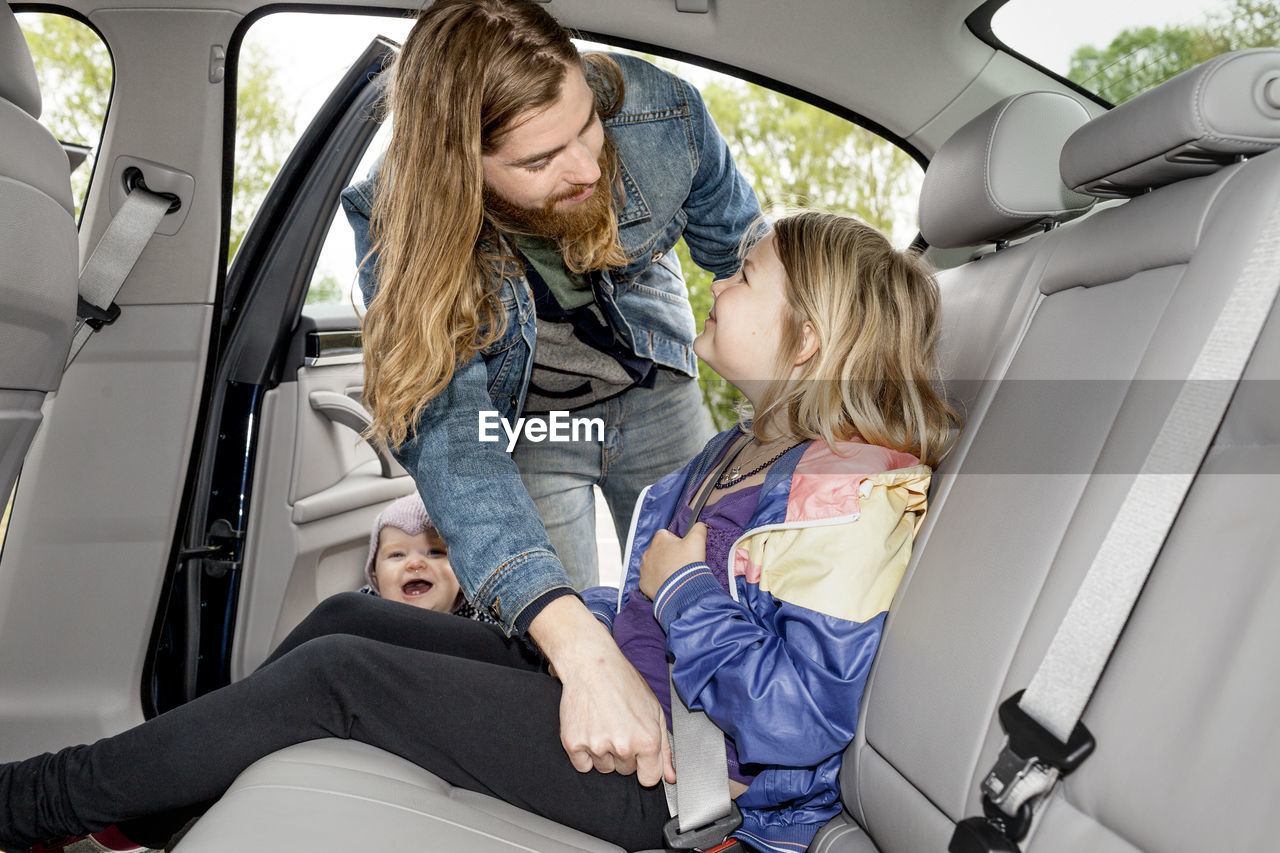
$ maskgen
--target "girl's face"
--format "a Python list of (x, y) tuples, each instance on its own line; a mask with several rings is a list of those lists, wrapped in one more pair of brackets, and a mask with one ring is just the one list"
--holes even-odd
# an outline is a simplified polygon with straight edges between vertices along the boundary
[(373, 575), (381, 597), (440, 612), (452, 612), (459, 596), (460, 587), (449, 562), (444, 542), (435, 529), (413, 536), (398, 528), (388, 525), (381, 530)]
[(777, 254), (773, 234), (755, 244), (739, 271), (729, 278), (715, 281), (710, 285), (714, 301), (701, 334), (694, 341), (694, 352), (723, 377), (744, 393), (755, 404), (759, 395), (776, 376), (784, 320), (790, 310), (787, 299), (785, 270)]

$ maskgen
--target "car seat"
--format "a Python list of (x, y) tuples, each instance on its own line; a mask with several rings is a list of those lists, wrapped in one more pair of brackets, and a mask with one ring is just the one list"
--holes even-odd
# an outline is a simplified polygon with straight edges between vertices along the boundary
[(58, 141), (39, 121), (42, 101), (32, 60), (18, 23), (8, 5), (0, 2), (0, 504), (7, 502), (27, 450), (41, 420), (44, 397), (59, 385), (75, 325), (78, 287), (78, 237), (71, 190), (69, 159)]

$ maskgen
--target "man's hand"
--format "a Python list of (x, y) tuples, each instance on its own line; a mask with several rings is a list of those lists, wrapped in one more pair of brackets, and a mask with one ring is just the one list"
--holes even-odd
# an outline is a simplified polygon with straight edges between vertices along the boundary
[(685, 537), (681, 538), (665, 530), (658, 531), (642, 558), (639, 583), (640, 591), (652, 601), (662, 584), (678, 570), (692, 563), (706, 561), (707, 526), (701, 522), (697, 522), (690, 527)]
[(576, 770), (636, 774), (641, 785), (652, 786), (661, 780), (676, 781), (662, 708), (642, 677), (625, 658), (606, 629), (574, 596), (561, 596), (541, 611), (530, 624), (529, 634), (547, 656), (563, 686), (560, 714), (562, 744)]

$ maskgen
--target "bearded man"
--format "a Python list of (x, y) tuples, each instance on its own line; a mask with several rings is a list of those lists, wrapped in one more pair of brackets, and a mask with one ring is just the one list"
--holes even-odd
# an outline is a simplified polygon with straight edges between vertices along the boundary
[[(388, 151), (371, 176), (347, 189), (341, 200), (354, 229), (367, 315), (364, 322), (365, 400), (373, 415), (373, 433), (387, 442), (413, 478), (443, 537), (466, 598), (489, 611), (507, 635), (535, 641), (563, 683), (562, 742), (578, 770), (637, 772), (644, 785), (672, 776), (662, 712), (647, 687), (573, 591), (597, 583), (593, 485), (600, 485), (624, 542), (641, 488), (691, 459), (713, 432), (696, 383), (695, 326), (674, 245), (683, 236), (696, 263), (720, 277), (737, 269), (741, 245), (761, 216), (758, 204), (693, 85), (634, 57), (580, 53), (543, 6), (523, 0), (439, 0), (422, 13), (397, 59), (389, 101), (393, 131)], [(520, 442), (509, 456), (505, 442), (482, 441), (480, 419), (493, 411), (509, 422), (554, 411), (603, 420), (603, 441)]]

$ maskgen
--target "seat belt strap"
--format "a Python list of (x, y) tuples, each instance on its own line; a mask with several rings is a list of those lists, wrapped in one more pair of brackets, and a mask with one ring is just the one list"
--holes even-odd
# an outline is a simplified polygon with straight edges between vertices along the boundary
[(115, 297), (171, 205), (172, 198), (135, 187), (127, 196), (80, 273), (76, 330), (66, 363), (68, 367), (94, 332), (113, 322), (119, 314), (119, 308), (114, 303)]
[(700, 849), (719, 843), (741, 823), (740, 813), (735, 809), (729, 792), (727, 759), (724, 734), (702, 710), (692, 711), (686, 706), (671, 681), (672, 754), (677, 773), (677, 784), (664, 783), (669, 811), (679, 831), (664, 831), (668, 846), (677, 849)]
[[(730, 796), (724, 732), (702, 711), (691, 711), (676, 690), (669, 664), (669, 678), (672, 731), (672, 757), (677, 776), (677, 784), (664, 783), (669, 813), (673, 819), (664, 826), (664, 839), (668, 847), (674, 849), (704, 849), (720, 843), (741, 824), (741, 814)], [(716, 482), (750, 440), (738, 441), (726, 451), (723, 461), (708, 475), (705, 487), (691, 508), (690, 528), (696, 522)]]
[[(1007, 734), (999, 757), (982, 784), (987, 821), (995, 823), (1001, 834), (1014, 843), (1026, 834), (1034, 808), (1049, 794), (1061, 776), (1074, 770), (1092, 750), (1093, 740), (1079, 721), (1224, 417), (1280, 289), (1280, 205), (1276, 205), (1268, 219), (1147, 456), (1027, 689), (1003, 703), (1000, 716)], [(956, 845), (960, 826), (950, 848), (955, 853), (984, 848)], [(998, 845), (986, 849), (1017, 849)]]

